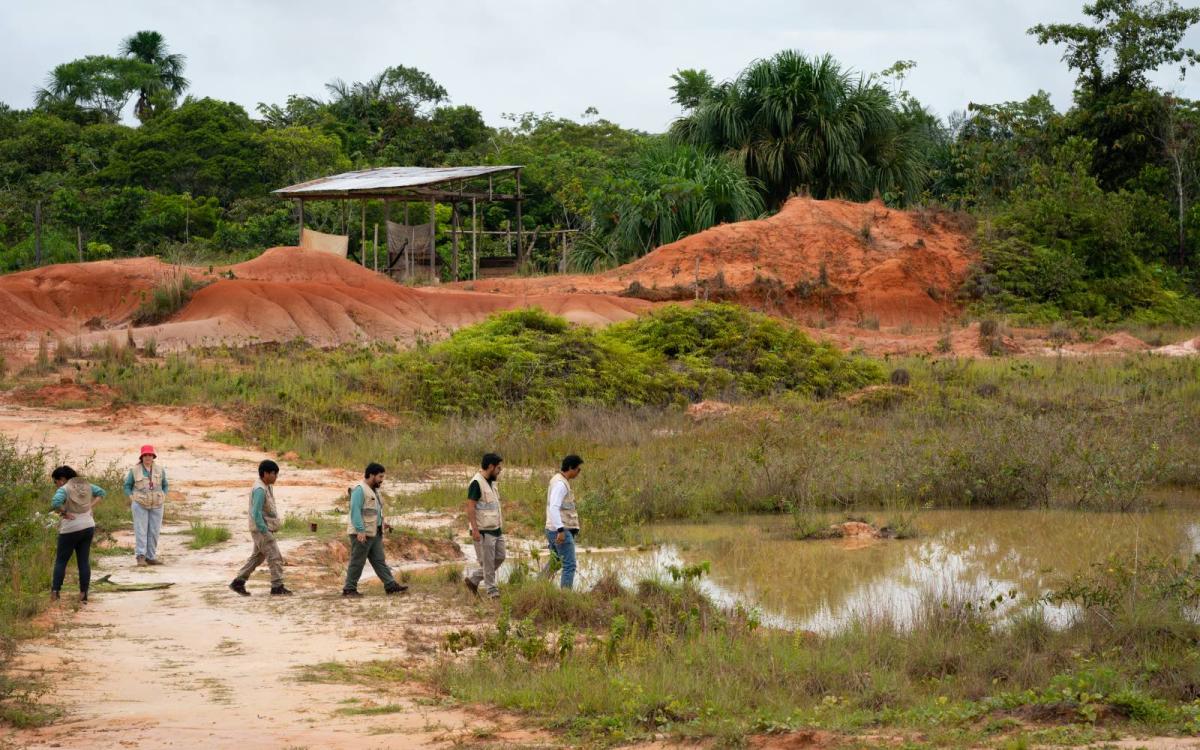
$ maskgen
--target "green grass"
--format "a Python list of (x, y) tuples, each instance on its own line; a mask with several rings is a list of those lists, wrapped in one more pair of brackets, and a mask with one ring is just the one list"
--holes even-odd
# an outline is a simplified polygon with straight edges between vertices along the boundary
[(410, 679), (408, 671), (399, 666), (397, 662), (386, 660), (377, 660), (365, 662), (344, 662), (332, 661), (302, 666), (297, 669), (296, 678), (299, 682), (313, 683), (378, 685), (392, 683), (401, 683)]
[(197, 550), (202, 549), (228, 541), (232, 537), (229, 529), (223, 526), (210, 525), (201, 521), (192, 521), (188, 531), (192, 538), (188, 545), (190, 549)]
[[(29, 621), (49, 604), (49, 587), (55, 551), (58, 516), (50, 513), (50, 502), (55, 490), (49, 474), (62, 458), (44, 448), (23, 448), (7, 437), (0, 436), (0, 577), (6, 582), (0, 588), (0, 668), (6, 666), (19, 639), (34, 634)], [(128, 504), (121, 491), (122, 477), (116, 469), (73, 463), (74, 468), (83, 476), (106, 490), (108, 496), (95, 508), (98, 539), (130, 524)], [(0, 682), (0, 718), (15, 725), (33, 725), (52, 720), (55, 713), (33, 699), (42, 687), (28, 681), (3, 678)], [(69, 569), (66, 588), (73, 586), (73, 575)]]
[[(579, 404), (553, 416), (500, 402), (476, 416), (430, 418), (412, 412), (403, 379), (393, 380), (396, 352), (361, 349), (332, 351), (288, 350), (291, 367), (279, 368), (274, 350), (234, 350), (168, 357), (165, 364), (120, 368), (100, 364), (96, 373), (132, 400), (149, 403), (212, 403), (241, 416), (240, 440), (274, 451), (292, 451), (319, 464), (356, 467), (383, 456), (403, 457), (388, 464), (390, 476), (418, 480), (431, 465), (463, 465), (463, 486), (480, 454), (497, 449), (511, 466), (534, 467), (534, 481), (503, 479), (511, 519), (536, 527), (544, 480), (567, 452), (583, 454), (586, 462), (578, 487), (589, 541), (627, 541), (629, 529), (648, 521), (740, 512), (842, 513), (858, 508), (884, 509), (899, 520), (918, 507), (1057, 507), (1139, 511), (1160, 489), (1200, 489), (1200, 362), (1144, 356), (1080, 359), (899, 360), (888, 364), (908, 371), (911, 384), (844, 399), (789, 392), (737, 403), (743, 408), (733, 417), (694, 422), (675, 406)], [(448, 510), (461, 505), (461, 487), (452, 483), (420, 494), (410, 502)], [(364, 403), (394, 423), (380, 426), (362, 418)]]
[(720, 611), (709, 605), (693, 584), (643, 583), (631, 591), (605, 580), (590, 592), (562, 591), (541, 581), (507, 586), (496, 630), (481, 636), (453, 635), (457, 644), (481, 643), (477, 655), (442, 662), (422, 676), (460, 701), (489, 703), (526, 714), (573, 737), (603, 744), (642, 740), (662, 734), (675, 737), (714, 737), (740, 743), (748, 734), (814, 727), (852, 733), (911, 732), (950, 746), (974, 746), (992, 736), (1002, 741), (1020, 726), (1049, 723), (1093, 739), (1099, 729), (1117, 727), (1121, 733), (1191, 734), (1200, 729), (1200, 705), (1193, 700), (1200, 683), (1199, 627), (1186, 614), (1197, 601), (1200, 562), (1114, 560), (1059, 588), (1056, 597), (1079, 604), (1082, 614), (1072, 626), (1055, 631), (1041, 619), (1035, 602), (1005, 625), (993, 620), (989, 603), (968, 600), (952, 592), (926, 602), (912, 627), (901, 627), (885, 613), (858, 621), (844, 631), (822, 636), (762, 629), (746, 611)]
[(152, 289), (144, 298), (132, 318), (133, 325), (141, 327), (155, 325), (164, 322), (186, 305), (194, 293), (211, 282), (198, 282), (186, 273), (164, 281)]
[(371, 716), (398, 713), (405, 710), (402, 706), (395, 704), (384, 704), (380, 705), (348, 707), (338, 709), (337, 713), (341, 715), (358, 715)]

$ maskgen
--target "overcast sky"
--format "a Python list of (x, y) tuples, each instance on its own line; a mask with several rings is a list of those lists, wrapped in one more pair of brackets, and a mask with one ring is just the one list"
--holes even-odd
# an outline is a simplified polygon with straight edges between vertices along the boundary
[[(323, 84), (332, 79), (365, 80), (390, 65), (403, 64), (425, 70), (449, 91), (453, 103), (475, 105), (491, 125), (500, 123), (502, 113), (532, 111), (579, 118), (588, 106), (622, 125), (658, 133), (679, 113), (670, 100), (670, 74), (680, 68), (707, 68), (718, 80), (734, 76), (750, 61), (790, 47), (809, 53), (830, 53), (851, 68), (874, 73), (903, 58), (917, 61), (906, 87), (942, 116), (970, 103), (1022, 99), (1042, 88), (1050, 91), (1058, 108), (1069, 106), (1073, 77), (1060, 61), (1061, 49), (1039, 46), (1024, 30), (1040, 21), (1078, 21), (1083, 0), (858, 0), (851, 2), (800, 0), (616, 0), (394, 1), (263, 0), (239, 2), (141, 2), (122, 0), (75, 2), (4, 0), (0, 6), (0, 101), (21, 109), (31, 105), (33, 92), (56, 64), (89, 54), (115, 54), (121, 39), (140, 29), (163, 32), (172, 50), (186, 55), (190, 94), (240, 102), (251, 114), (258, 102), (283, 103), (289, 94), (324, 96)], [(1200, 70), (1194, 70), (1182, 85), (1174, 71), (1160, 72), (1159, 83), (1186, 96), (1200, 99)], [(1193, 29), (1186, 43), (1200, 48), (1200, 31)]]

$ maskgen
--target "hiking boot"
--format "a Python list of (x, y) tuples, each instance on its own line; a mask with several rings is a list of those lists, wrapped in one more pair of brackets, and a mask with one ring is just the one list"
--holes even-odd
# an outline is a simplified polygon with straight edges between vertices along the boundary
[(494, 589), (487, 592), (488, 598), (495, 600), (499, 599), (501, 595), (498, 589)]
[(136, 558), (136, 566), (141, 567), (147, 566), (147, 562), (145, 557), (139, 554)]
[(53, 591), (52, 589), (51, 594), (51, 600), (54, 601), (58, 601), (60, 598), (60, 592), (58, 591)]
[(88, 603), (88, 592), (81, 592), (79, 596), (79, 600), (82, 605)]
[(343, 598), (361, 598), (364, 596), (356, 590), (350, 589), (352, 590), (343, 590), (342, 595)]
[(472, 594), (478, 596), (479, 593), (478, 588), (479, 584), (468, 577), (463, 578), (465, 585)]
[(229, 588), (235, 592), (243, 596), (250, 596), (251, 594), (245, 587), (245, 581), (241, 579), (235, 579), (229, 584)]
[(385, 588), (385, 593), (389, 595), (394, 594), (398, 594), (406, 592), (408, 589), (408, 585), (398, 583), (394, 585)]
[(157, 566), (163, 564), (156, 558), (152, 559), (148, 558), (145, 561), (146, 565), (153, 566)]
[(294, 592), (288, 589), (283, 585), (273, 586), (270, 591), (270, 595), (281, 596), (291, 596)]

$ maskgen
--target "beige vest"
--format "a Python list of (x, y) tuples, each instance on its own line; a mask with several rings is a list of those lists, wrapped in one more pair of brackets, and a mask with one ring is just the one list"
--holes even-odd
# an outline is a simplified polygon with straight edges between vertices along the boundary
[(91, 512), (93, 497), (91, 483), (82, 477), (74, 477), (63, 486), (66, 491), (67, 499), (63, 506), (65, 512), (78, 515)]
[[(378, 491), (373, 489), (363, 480), (358, 485), (363, 491), (363, 501), (362, 516), (365, 533), (368, 537), (374, 537), (381, 522), (386, 523), (382, 498)], [(348, 533), (353, 535), (358, 533), (348, 516)]]
[(272, 487), (265, 484), (260, 478), (254, 485), (250, 494), (248, 509), (249, 521), (248, 527), (250, 531), (257, 532), (258, 528), (255, 522), (253, 512), (253, 489), (264, 488), (265, 496), (263, 507), (263, 517), (269, 531), (274, 532), (281, 528), (281, 523), (277, 513)]
[(481, 531), (499, 530), (502, 526), (502, 517), (498, 487), (486, 479), (481, 472), (477, 472), (473, 479), (479, 485), (481, 492), (481, 497), (475, 504), (477, 528)]
[(560, 513), (562, 524), (565, 529), (581, 529), (574, 495), (569, 482), (560, 472), (551, 479), (551, 485), (558, 482), (566, 485), (567, 493), (563, 499), (560, 509)]
[(149, 477), (145, 477), (143, 465), (139, 462), (132, 470), (133, 480), (133, 489), (132, 500), (145, 508), (152, 509), (162, 507), (166, 496), (161, 490), (163, 477), (163, 473), (156, 461), (153, 466)]

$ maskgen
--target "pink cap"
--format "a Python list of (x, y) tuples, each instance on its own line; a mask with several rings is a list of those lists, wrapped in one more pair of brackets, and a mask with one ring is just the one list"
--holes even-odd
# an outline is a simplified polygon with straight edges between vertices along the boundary
[(142, 445), (139, 458), (140, 457), (148, 454), (153, 456), (154, 458), (158, 458), (152, 445)]

